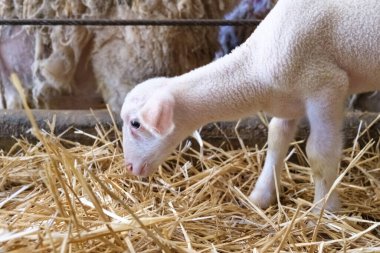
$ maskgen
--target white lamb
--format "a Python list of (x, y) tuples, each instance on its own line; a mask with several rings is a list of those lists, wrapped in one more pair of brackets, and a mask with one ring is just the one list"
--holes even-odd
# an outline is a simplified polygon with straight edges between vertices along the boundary
[[(350, 94), (380, 89), (380, 0), (280, 0), (275, 7), (244, 44), (225, 57), (183, 75), (171, 78), (155, 78), (139, 84), (126, 96), (121, 113), (123, 121), (124, 149), (126, 164), (134, 175), (147, 176), (153, 172), (176, 146), (181, 141), (202, 125), (210, 122), (232, 120), (249, 116), (259, 111), (263, 111), (274, 116), (269, 126), (268, 149), (266, 161), (262, 172), (249, 198), (262, 208), (268, 207), (275, 200), (275, 176), (279, 183), (279, 175), (288, 146), (294, 135), (300, 118), (307, 116), (311, 126), (311, 132), (306, 149), (315, 182), (315, 202), (319, 202), (327, 194), (336, 178), (342, 147), (342, 135), (341, 130), (344, 113), (345, 100)], [(338, 209), (340, 204), (337, 193), (333, 191), (325, 206), (332, 211)]]

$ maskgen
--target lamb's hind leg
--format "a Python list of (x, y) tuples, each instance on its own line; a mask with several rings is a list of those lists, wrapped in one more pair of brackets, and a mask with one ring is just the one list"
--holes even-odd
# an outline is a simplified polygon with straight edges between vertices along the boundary
[[(320, 202), (314, 210), (319, 211), (323, 204), (322, 198), (324, 198), (329, 191), (337, 177), (338, 173), (338, 168), (342, 151), (342, 144), (343, 140), (341, 131), (344, 114), (344, 97), (342, 94), (330, 94), (321, 98), (307, 103), (307, 113), (311, 128), (311, 132), (307, 143), (306, 150), (313, 175), (315, 190), (314, 203)], [(334, 190), (328, 199), (325, 206), (328, 210), (333, 211), (339, 209), (340, 203), (337, 192)]]
[(280, 180), (280, 173), (290, 142), (294, 137), (297, 128), (298, 120), (288, 120), (276, 118), (273, 118), (269, 124), (268, 141), (268, 150), (264, 166), (260, 176), (249, 198), (252, 201), (260, 207), (264, 209), (270, 206), (276, 200), (276, 180), (279, 186)]

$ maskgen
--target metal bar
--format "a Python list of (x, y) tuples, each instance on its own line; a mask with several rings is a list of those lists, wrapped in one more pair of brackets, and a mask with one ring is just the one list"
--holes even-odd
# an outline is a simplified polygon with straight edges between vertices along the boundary
[(5, 25), (20, 26), (24, 25), (37, 26), (56, 26), (61, 25), (84, 26), (256, 26), (262, 21), (257, 19), (235, 20), (213, 19), (167, 19), (149, 20), (151, 19), (143, 20), (133, 20), (111, 19), (43, 19), (0, 19), (0, 25)]

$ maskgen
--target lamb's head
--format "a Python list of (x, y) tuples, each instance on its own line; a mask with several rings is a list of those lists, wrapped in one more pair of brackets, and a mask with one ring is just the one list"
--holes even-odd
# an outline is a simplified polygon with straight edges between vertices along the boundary
[(166, 90), (167, 78), (153, 78), (138, 85), (128, 93), (123, 104), (121, 112), (121, 117), (123, 121), (123, 145), (125, 162), (127, 167), (134, 175), (147, 176), (151, 174), (166, 158), (186, 135), (184, 135), (174, 121), (174, 108), (175, 104), (174, 97)]

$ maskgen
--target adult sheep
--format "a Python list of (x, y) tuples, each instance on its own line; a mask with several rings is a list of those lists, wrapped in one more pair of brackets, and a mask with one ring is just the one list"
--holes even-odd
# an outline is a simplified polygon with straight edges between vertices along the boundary
[[(91, 98), (96, 88), (91, 67), (88, 63), (91, 50), (92, 32), (85, 27), (61, 26), (50, 27), (30, 26), (19, 27), (11, 26), (2, 26), (0, 37), (0, 73), (1, 77), (0, 90), (1, 95), (0, 108), (7, 109), (16, 109), (21, 108), (21, 100), (9, 79), (10, 74), (14, 72), (21, 78), (30, 106), (34, 108), (60, 108), (66, 104), (70, 106), (85, 106), (87, 101), (93, 105)], [(89, 5), (81, 2), (57, 0), (52, 1), (40, 0), (15, 1), (7, 0), (0, 4), (0, 15), (4, 18), (53, 18), (108, 17), (116, 5), (111, 1), (107, 1), (107, 5), (101, 0), (89, 1)], [(63, 93), (69, 97), (62, 97)], [(82, 97), (76, 101), (75, 97)]]
[[(14, 109), (22, 107), (18, 95), (9, 80), (10, 73), (15, 72), (21, 77), (31, 106), (35, 108), (84, 108), (102, 106), (99, 101), (99, 96), (116, 111), (120, 110), (125, 94), (135, 85), (146, 78), (157, 75), (174, 76), (211, 61), (217, 48), (217, 28), (206, 27), (60, 27), (2, 27), (0, 38), (0, 69), (1, 75), (0, 94), (0, 108)], [(188, 0), (101, 1), (27, 0), (21, 2), (8, 0), (0, 4), (0, 15), (4, 18), (88, 18), (93, 19), (100, 18), (127, 19), (144, 18), (148, 19), (187, 18), (219, 18), (231, 8), (231, 3), (225, 4), (223, 0), (212, 1)]]
[[(169, 76), (179, 75), (199, 66), (209, 63), (213, 58), (218, 47), (217, 36), (218, 28), (214, 27), (145, 27), (139, 26), (129, 27), (115, 27), (111, 29), (102, 29), (96, 30), (96, 36), (94, 46), (93, 63), (94, 71), (100, 86), (104, 98), (112, 107), (120, 109), (126, 94), (133, 86), (150, 77), (162, 75)], [(188, 19), (221, 18), (232, 6), (232, 1), (176, 0), (154, 0), (152, 1), (140, 1), (132, 6), (131, 10), (126, 12), (118, 12), (118, 17), (125, 19)]]

